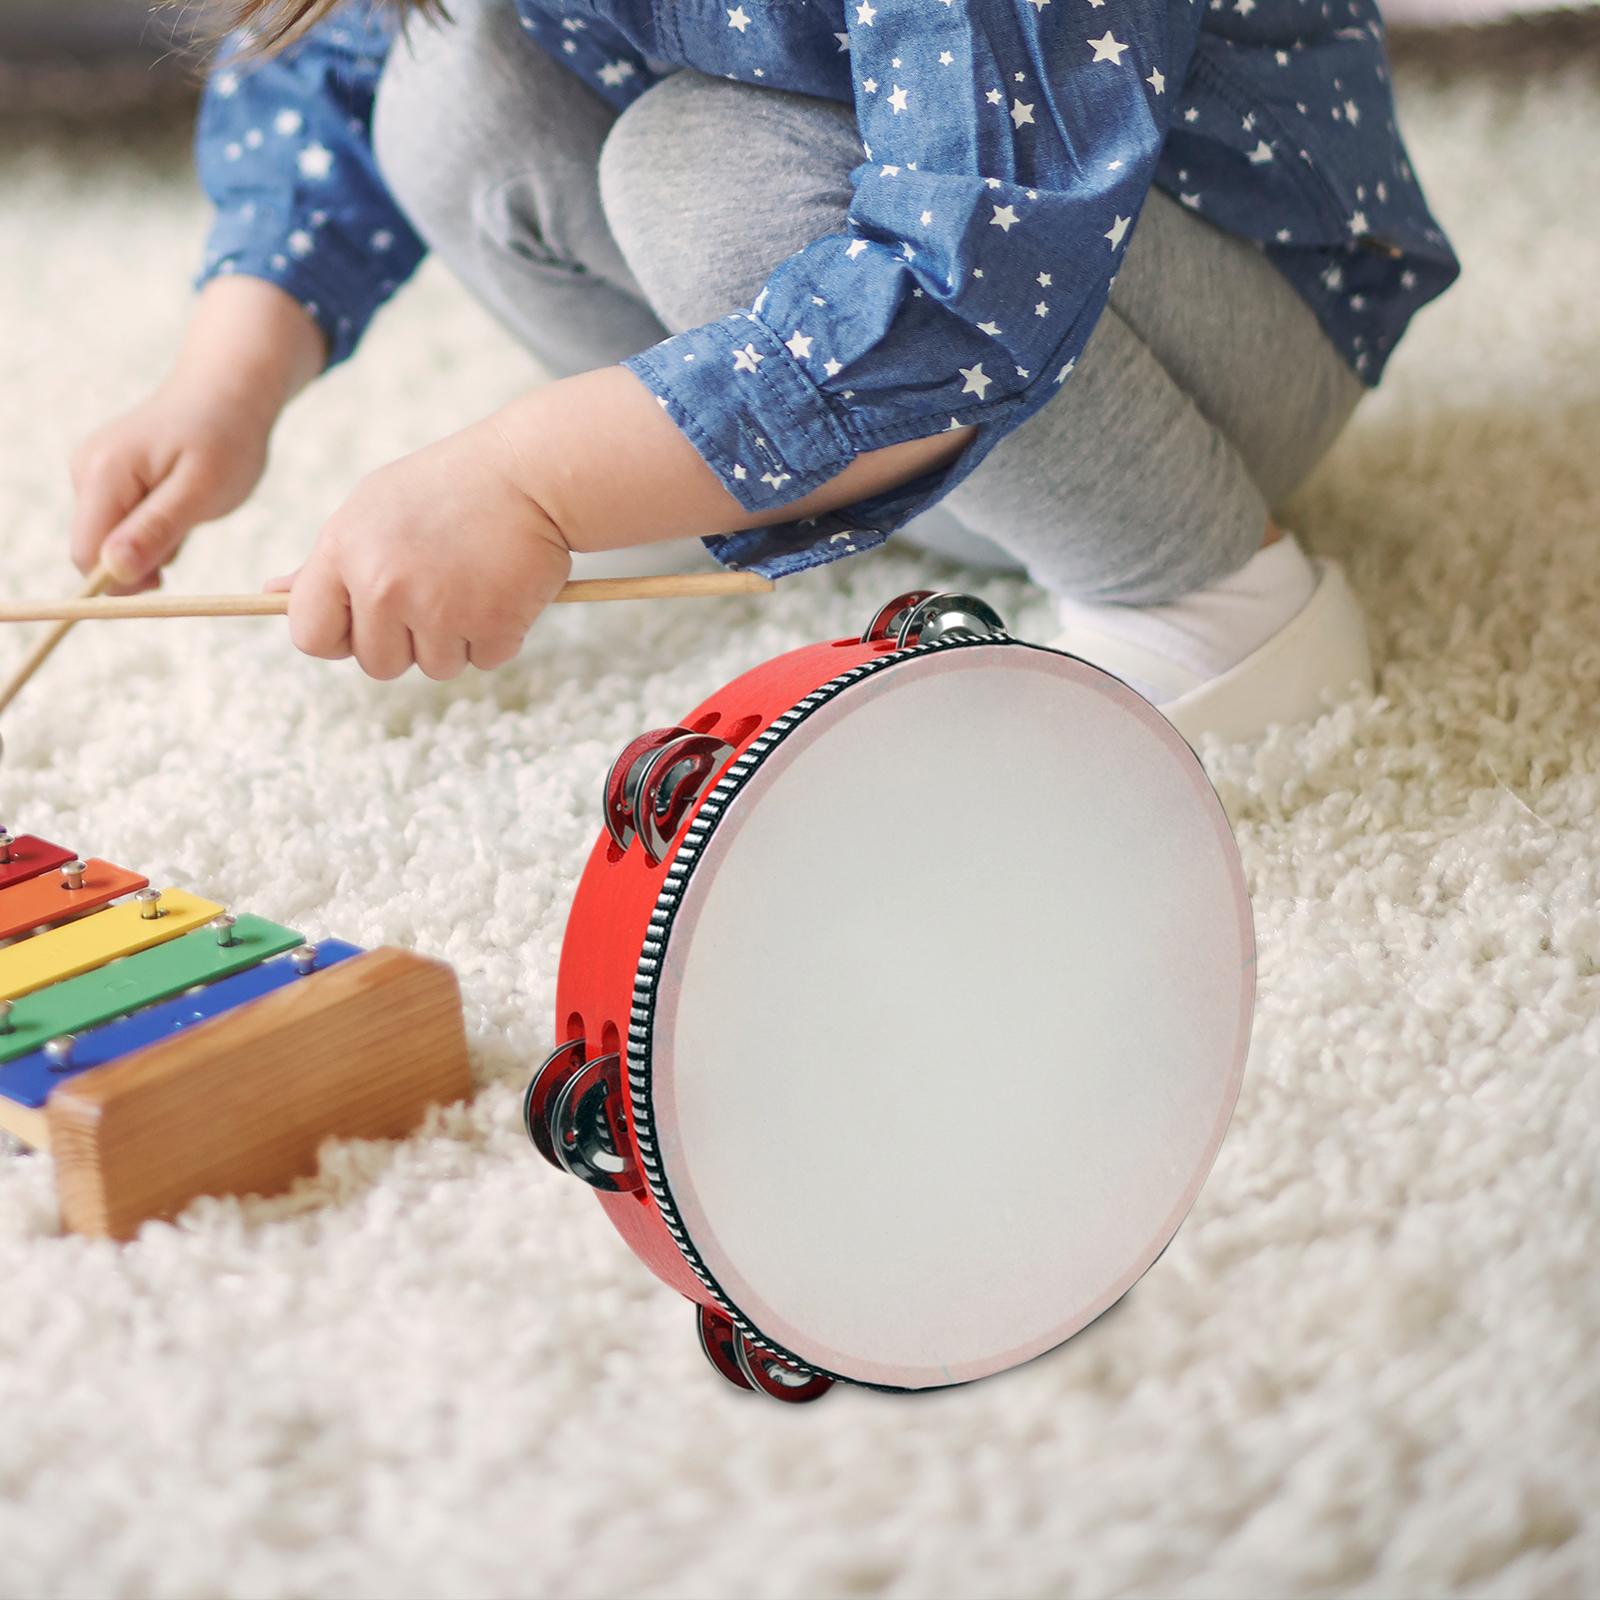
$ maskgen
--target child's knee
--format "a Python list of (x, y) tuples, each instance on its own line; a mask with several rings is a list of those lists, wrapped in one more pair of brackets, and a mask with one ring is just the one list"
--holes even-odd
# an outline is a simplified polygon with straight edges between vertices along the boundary
[(460, 217), (462, 194), (470, 182), (471, 148), (459, 136), (449, 109), (468, 75), (485, 17), (477, 8), (466, 8), (457, 21), (414, 25), (394, 44), (380, 80), (373, 107), (372, 149), (386, 187), (419, 232), (432, 245)]
[(706, 318), (700, 314), (708, 265), (708, 246), (703, 219), (696, 220), (701, 202), (718, 181), (719, 157), (696, 136), (702, 121), (683, 115), (695, 73), (676, 73), (652, 88), (622, 113), (600, 150), (599, 189), (602, 210), (617, 246), (659, 317), (671, 328), (691, 327)]
[(392, 196), (430, 246), (448, 251), (465, 234), (484, 236), (500, 248), (537, 257), (561, 252), (545, 235), (562, 232), (587, 191), (593, 213), (594, 166), (612, 114), (587, 89), (524, 35), (511, 0), (464, 0), (451, 6), (449, 22), (415, 21), (395, 45), (380, 81), (373, 113), (372, 144), (377, 165)]

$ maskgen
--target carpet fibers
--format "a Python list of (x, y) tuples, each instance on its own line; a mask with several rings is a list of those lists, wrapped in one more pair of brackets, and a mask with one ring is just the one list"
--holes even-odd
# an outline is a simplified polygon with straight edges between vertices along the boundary
[[(772, 598), (563, 610), (541, 622), (519, 663), (487, 680), (381, 685), (295, 656), (276, 622), (83, 628), (5, 722), (3, 820), (321, 935), (410, 945), (453, 961), (464, 985), (479, 1093), (404, 1144), (332, 1147), (317, 1178), (276, 1201), (207, 1201), (123, 1249), (58, 1234), (48, 1160), (0, 1152), (0, 1588), (6, 1596), (1248, 1596), (1577, 1596), (1600, 1591), (1600, 907), (1600, 299), (1600, 78), (1592, 30), (1574, 52), (1480, 43), (1440, 74), (1416, 53), (1401, 61), (1401, 112), (1419, 172), (1467, 264), (1463, 282), (1423, 318), (1290, 518), (1313, 549), (1344, 559), (1370, 610), (1381, 689), (1297, 732), (1207, 754), (1246, 858), (1261, 947), (1259, 1018), (1242, 1100), (1213, 1176), (1166, 1258), (1115, 1312), (1057, 1353), (994, 1381), (917, 1399), (846, 1390), (799, 1411), (738, 1397), (703, 1366), (686, 1307), (635, 1263), (584, 1190), (541, 1165), (518, 1129), (519, 1089), (548, 1046), (559, 938), (611, 755), (748, 666), (799, 643), (856, 629), (884, 597), (964, 573), (895, 548), (785, 582)], [(202, 219), (178, 131), (8, 123), (0, 133), (0, 477), (11, 593), (63, 592), (67, 447), (156, 376), (176, 337)], [(477, 416), (529, 376), (444, 275), (430, 272), (380, 322), (366, 352), (290, 414), (259, 501), (193, 541), (175, 577), (188, 590), (247, 587), (291, 565), (357, 473)], [(1017, 580), (980, 587), (1025, 636), (1049, 623), (1042, 597)]]

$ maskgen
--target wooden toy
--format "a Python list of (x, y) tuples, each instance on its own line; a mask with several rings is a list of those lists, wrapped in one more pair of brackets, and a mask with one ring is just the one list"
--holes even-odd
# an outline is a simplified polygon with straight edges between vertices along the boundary
[(0, 1053), (0, 1128), (53, 1155), (63, 1224), (71, 1230), (124, 1239), (150, 1218), (172, 1217), (199, 1194), (274, 1193), (315, 1170), (318, 1146), (325, 1138), (398, 1138), (414, 1130), (429, 1105), (464, 1098), (471, 1086), (458, 985), (448, 966), (395, 949), (366, 952), (336, 940), (308, 946), (299, 933), (178, 889), (152, 890), (146, 878), (33, 837), (0, 830)]
[(1213, 1164), (1238, 1094), (1255, 1001), (1253, 924), (1238, 852), (1222, 806), (1189, 746), (1155, 710), (1118, 680), (1068, 654), (1013, 639), (983, 600), (920, 590), (891, 599), (859, 636), (806, 645), (738, 677), (671, 727), (644, 733), (621, 750), (605, 782), (602, 830), (571, 905), (558, 981), (555, 1049), (527, 1088), (526, 1130), (543, 1158), (594, 1187), (609, 1218), (654, 1274), (693, 1302), (704, 1354), (728, 1382), (787, 1401), (813, 1400), (837, 1380), (895, 1390), (943, 1386), (995, 1374), (1057, 1346), (1113, 1305), (1166, 1249)]
[[(79, 621), (164, 618), (238, 618), (287, 615), (290, 596), (282, 593), (199, 596), (152, 594), (105, 597), (103, 592), (113, 580), (103, 566), (98, 566), (74, 599), (47, 601), (0, 602), (0, 624), (45, 621), (53, 623), (9, 678), (0, 683), (0, 712), (4, 711), (43, 666), (68, 633)], [(773, 581), (749, 572), (709, 572), (570, 580), (553, 598), (553, 603), (576, 603), (658, 598), (701, 598), (772, 590)]]

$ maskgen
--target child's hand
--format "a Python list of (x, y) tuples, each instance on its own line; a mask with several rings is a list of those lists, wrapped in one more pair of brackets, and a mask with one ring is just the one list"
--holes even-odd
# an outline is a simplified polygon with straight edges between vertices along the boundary
[(511, 449), (492, 418), (383, 468), (367, 477), (322, 530), (308, 560), (296, 574), (269, 582), (268, 591), (290, 590), (289, 628), (296, 648), (326, 660), (354, 656), (369, 676), (393, 679), (415, 664), (432, 680), (451, 679), (470, 666), (490, 670), (512, 659), (535, 619), (569, 578), (572, 557), (554, 524), (514, 481)]
[(72, 559), (85, 574), (103, 560), (124, 591), (151, 588), (196, 524), (230, 513), (246, 500), (264, 472), (270, 434), (286, 402), (321, 370), (325, 356), (322, 334), (304, 310), (284, 292), (265, 282), (241, 277), (213, 279), (199, 297), (172, 375), (144, 403), (92, 434), (74, 453), (71, 465), (76, 498), (71, 534)]
[(131, 411), (90, 435), (72, 456), (71, 472), (76, 498), (71, 530), (71, 555), (79, 570), (88, 573), (103, 559), (124, 593), (158, 586), (160, 568), (173, 558), (194, 526), (233, 511), (249, 497), (265, 469), (271, 422), (250, 409), (230, 407), (211, 394), (180, 379), (171, 381)]

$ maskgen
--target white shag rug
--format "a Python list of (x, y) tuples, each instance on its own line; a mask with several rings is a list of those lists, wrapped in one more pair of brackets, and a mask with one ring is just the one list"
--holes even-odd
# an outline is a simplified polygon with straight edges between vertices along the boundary
[[(520, 663), (486, 681), (381, 685), (296, 657), (272, 622), (85, 628), (6, 719), (0, 817), (319, 934), (410, 944), (453, 961), (464, 983), (480, 1093), (404, 1145), (333, 1148), (318, 1179), (275, 1202), (207, 1202), (122, 1249), (58, 1235), (47, 1161), (0, 1154), (0, 1593), (33, 1597), (554, 1596), (1578, 1596), (1600, 1592), (1600, 908), (1600, 215), (1600, 90), (1592, 56), (1532, 77), (1483, 65), (1440, 83), (1414, 63), (1401, 76), (1403, 118), (1420, 173), (1467, 261), (1464, 281), (1422, 320), (1292, 519), (1316, 549), (1345, 558), (1370, 606), (1382, 691), (1294, 735), (1209, 756), (1248, 865), (1262, 953), (1258, 1026), (1243, 1096), (1215, 1173), (1167, 1256), (1115, 1313), (1052, 1356), (987, 1384), (913, 1399), (846, 1390), (796, 1411), (735, 1395), (701, 1361), (687, 1308), (631, 1258), (585, 1191), (536, 1160), (517, 1125), (520, 1088), (547, 1047), (561, 927), (613, 752), (746, 667), (800, 642), (850, 631), (893, 592), (963, 573), (890, 551), (786, 582), (771, 599), (566, 610), (543, 621)], [(63, 592), (68, 445), (157, 374), (178, 331), (201, 217), (178, 136), (22, 128), (0, 139), (0, 465), (8, 592)], [(383, 319), (364, 355), (292, 414), (258, 505), (195, 541), (177, 577), (190, 590), (245, 586), (291, 565), (356, 473), (486, 410), (528, 375), (451, 283), (431, 275)], [(1047, 622), (1038, 594), (988, 579), (982, 589), (1022, 633)]]

